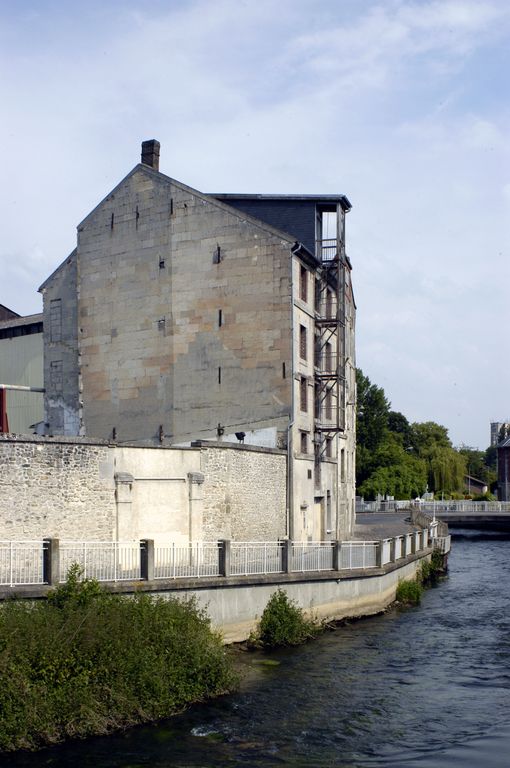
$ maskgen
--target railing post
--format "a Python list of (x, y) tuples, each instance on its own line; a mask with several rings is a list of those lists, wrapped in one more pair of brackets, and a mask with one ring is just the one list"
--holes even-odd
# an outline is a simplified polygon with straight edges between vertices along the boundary
[(395, 561), (396, 563), (396, 539), (394, 536), (390, 541), (390, 562), (394, 563)]
[(411, 540), (410, 554), (415, 554), (416, 552), (416, 531), (413, 531), (412, 533)]
[(219, 572), (221, 576), (226, 577), (230, 577), (231, 561), (231, 540), (219, 540)]
[(401, 553), (403, 558), (405, 558), (408, 556), (409, 552), (408, 553), (409, 547), (409, 538), (407, 533), (406, 532), (403, 536), (401, 548)]
[(283, 539), (282, 542), (281, 552), (282, 562), (282, 573), (291, 573), (291, 554), (292, 542), (288, 539)]
[(384, 541), (380, 540), (377, 545), (376, 554), (376, 566), (378, 567), (382, 567), (383, 565), (383, 559)]
[(154, 578), (154, 563), (155, 559), (154, 554), (154, 539), (146, 539), (144, 540), (140, 540), (140, 574), (142, 580), (152, 581)]
[(332, 542), (333, 548), (333, 570), (339, 571), (341, 566), (341, 552), (342, 542), (337, 540)]
[(53, 538), (43, 539), (43, 582), (53, 586), (59, 585), (60, 576), (59, 539)]

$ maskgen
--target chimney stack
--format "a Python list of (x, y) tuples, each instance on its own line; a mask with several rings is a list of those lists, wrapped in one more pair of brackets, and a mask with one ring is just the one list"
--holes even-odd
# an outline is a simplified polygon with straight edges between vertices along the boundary
[(141, 159), (141, 163), (151, 167), (158, 172), (159, 170), (160, 142), (154, 139), (150, 140), (142, 141)]

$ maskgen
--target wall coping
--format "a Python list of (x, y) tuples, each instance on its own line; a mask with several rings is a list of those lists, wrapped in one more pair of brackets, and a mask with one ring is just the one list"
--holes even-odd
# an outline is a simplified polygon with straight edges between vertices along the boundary
[(173, 451), (188, 451), (197, 452), (197, 448), (192, 446), (184, 446), (180, 447), (174, 446), (156, 444), (145, 444), (126, 442), (119, 442), (105, 439), (82, 436), (73, 436), (25, 435), (13, 433), (2, 433), (0, 436), (0, 443), (15, 444), (24, 443), (42, 445), (55, 445), (59, 444), (64, 445), (89, 446), (112, 448), (127, 448), (160, 450)]
[(192, 441), (191, 446), (194, 449), (212, 449), (235, 450), (285, 456), (287, 455), (287, 450), (247, 444), (237, 442), (233, 442), (200, 440)]

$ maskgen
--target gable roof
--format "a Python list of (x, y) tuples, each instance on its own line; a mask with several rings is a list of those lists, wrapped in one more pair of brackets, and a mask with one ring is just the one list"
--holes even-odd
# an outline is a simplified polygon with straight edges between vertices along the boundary
[(163, 183), (174, 186), (225, 211), (241, 220), (249, 223), (268, 233), (293, 244), (295, 240), (289, 233), (270, 225), (265, 222), (239, 210), (218, 199), (212, 195), (204, 193), (164, 174), (143, 163), (139, 163), (101, 200), (79, 224), (78, 229), (83, 228), (87, 222), (101, 207), (127, 180), (137, 173), (141, 172)]
[(71, 259), (75, 257), (77, 253), (76, 247), (59, 265), (41, 285), (38, 289), (38, 292), (42, 292), (46, 288), (48, 283), (52, 280), (63, 267), (69, 263)]

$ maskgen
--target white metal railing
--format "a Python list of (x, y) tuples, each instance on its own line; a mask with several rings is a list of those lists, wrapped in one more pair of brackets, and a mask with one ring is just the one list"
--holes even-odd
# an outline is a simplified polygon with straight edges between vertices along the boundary
[(44, 583), (43, 563), (44, 551), (43, 541), (0, 541), (0, 585), (7, 586), (38, 584)]
[(356, 499), (356, 512), (396, 512), (407, 509), (411, 506), (412, 502), (408, 500), (376, 501), (366, 502), (360, 499)]
[(419, 509), (425, 512), (438, 514), (447, 512), (468, 514), (499, 513), (510, 513), (510, 502), (494, 501), (480, 501), (464, 500), (462, 501), (428, 501), (419, 503)]
[(381, 566), (391, 562), (391, 539), (387, 538), (382, 541), (382, 547)]
[(331, 541), (325, 542), (292, 542), (291, 549), (291, 559), (290, 570), (294, 572), (333, 570), (333, 545)]
[(154, 578), (158, 579), (167, 578), (197, 578), (211, 576), (220, 576), (220, 546), (218, 542), (193, 542), (188, 544), (173, 544), (166, 546), (155, 546), (154, 551)]
[(65, 582), (70, 567), (76, 562), (83, 570), (82, 577), (99, 581), (111, 581), (132, 580), (141, 579), (140, 542), (84, 542), (60, 541), (60, 581)]
[(436, 537), (433, 542), (434, 546), (434, 550), (439, 552), (441, 554), (449, 554), (451, 547), (451, 535), (440, 537)]
[[(60, 581), (65, 582), (70, 567), (76, 562), (83, 570), (82, 577), (104, 581), (138, 580), (148, 578), (165, 579), (215, 577), (223, 575), (240, 576), (282, 573), (286, 570), (303, 573), (341, 569), (371, 568), (398, 560), (413, 551), (418, 552), (431, 546), (445, 553), (450, 550), (450, 536), (437, 537), (433, 524), (427, 528), (379, 541), (341, 541), (336, 562), (337, 543), (332, 541), (303, 542), (230, 542), (230, 558), (222, 542), (196, 542), (154, 547), (153, 552), (142, 549), (147, 545), (143, 542), (83, 542), (61, 541), (53, 556), (58, 552)], [(0, 585), (43, 584), (48, 576), (43, 569), (50, 564), (45, 562), (43, 541), (2, 541), (0, 545)]]
[(282, 556), (283, 542), (240, 542), (232, 541), (230, 552), (230, 571), (231, 575), (247, 575), (275, 573), (279, 573), (283, 572), (283, 561)]
[(379, 544), (377, 541), (347, 541), (341, 543), (340, 556), (340, 561), (339, 565), (340, 569), (368, 568), (377, 566), (377, 555)]

